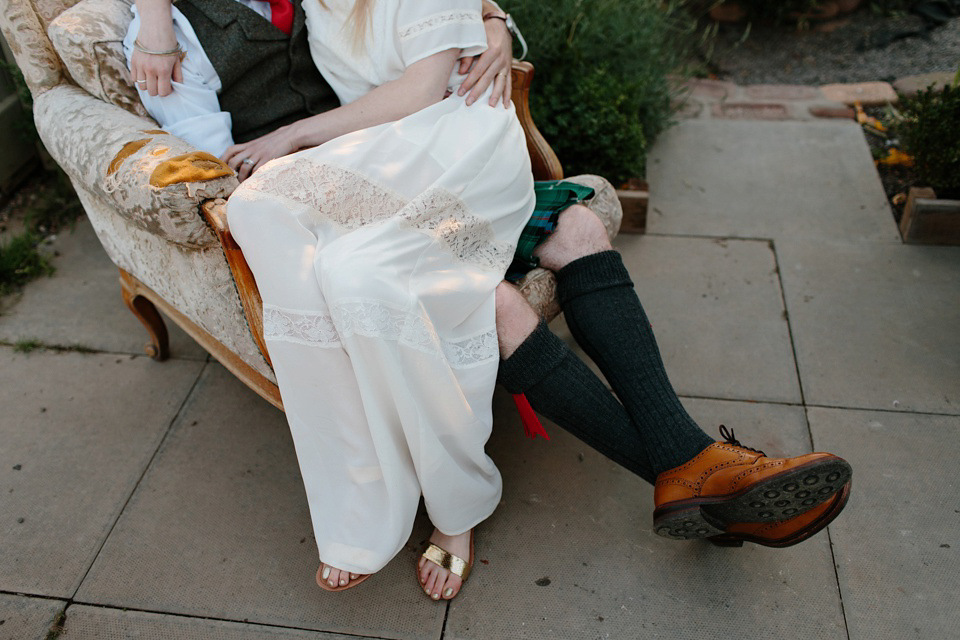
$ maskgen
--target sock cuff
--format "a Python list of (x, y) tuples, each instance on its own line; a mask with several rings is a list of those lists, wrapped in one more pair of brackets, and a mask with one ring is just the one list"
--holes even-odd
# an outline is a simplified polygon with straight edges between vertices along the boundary
[(558, 283), (558, 295), (561, 306), (578, 296), (604, 289), (624, 286), (633, 288), (633, 283), (619, 253), (615, 250), (609, 250), (582, 257), (573, 261), (558, 271), (556, 275)]
[(546, 322), (541, 320), (536, 328), (508, 359), (500, 361), (497, 380), (511, 394), (523, 393), (540, 382), (552, 371), (560, 365), (569, 352), (569, 348), (563, 341), (550, 331)]

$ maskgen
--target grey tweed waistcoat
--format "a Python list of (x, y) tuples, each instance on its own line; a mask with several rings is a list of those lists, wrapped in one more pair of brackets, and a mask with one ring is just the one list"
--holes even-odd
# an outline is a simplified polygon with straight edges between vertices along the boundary
[(235, 141), (243, 142), (268, 133), (286, 124), (339, 106), (336, 95), (314, 65), (310, 54), (304, 13), (299, 1), (294, 1), (295, 13), (292, 34), (288, 36), (255, 12), (233, 0), (178, 0), (175, 5), (189, 20), (223, 84), (219, 97), (221, 109), (232, 114), (232, 130)]

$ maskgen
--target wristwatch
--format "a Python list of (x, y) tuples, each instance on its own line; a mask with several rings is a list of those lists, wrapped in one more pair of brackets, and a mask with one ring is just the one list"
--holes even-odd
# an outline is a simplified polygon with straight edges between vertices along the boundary
[(515, 22), (510, 14), (504, 12), (503, 15), (491, 12), (483, 16), (483, 20), (494, 19), (500, 19), (504, 21), (509, 33), (518, 41), (521, 47), (521, 55), (516, 59), (522, 60), (526, 57), (528, 50), (527, 44)]

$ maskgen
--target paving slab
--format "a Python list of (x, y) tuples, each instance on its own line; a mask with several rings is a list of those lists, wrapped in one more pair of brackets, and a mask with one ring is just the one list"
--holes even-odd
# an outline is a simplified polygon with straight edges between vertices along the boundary
[(909, 410), (960, 414), (960, 266), (960, 248), (912, 246), (864, 246), (825, 243), (779, 242), (777, 248), (802, 384), (807, 404), (841, 407)]
[[(34, 339), (48, 345), (79, 346), (98, 351), (142, 355), (149, 336), (145, 329), (123, 303), (119, 281), (119, 273), (102, 248), (88, 220), (84, 217), (77, 221), (75, 227), (59, 234), (48, 250), (56, 252), (53, 262), (57, 270), (53, 277), (39, 279), (29, 283), (20, 295), (5, 297), (0, 305), (0, 341), (11, 343)], [(172, 322), (167, 321), (172, 358), (206, 359), (207, 353), (191, 338)]]
[(383, 571), (352, 590), (331, 595), (315, 585), (318, 557), (295, 452), (284, 415), (250, 391), (217, 364), (210, 364), (76, 596), (76, 602), (384, 638), (439, 638), (446, 608), (428, 599), (416, 586), (414, 547), (430, 533), (423, 519), (407, 547)]
[(729, 237), (830, 239), (895, 243), (900, 237), (860, 126), (852, 122), (821, 120), (806, 122), (759, 122), (686, 120), (663, 133), (652, 147), (647, 166), (647, 180), (651, 184), (647, 233)]
[(850, 640), (900, 640), (906, 638), (954, 638), (960, 625), (957, 578), (960, 568), (960, 504), (956, 498), (960, 481), (960, 425), (955, 417), (813, 408), (808, 413), (815, 444), (847, 457), (854, 469), (853, 489), (847, 509), (830, 527)]
[[(510, 409), (511, 399), (504, 394), (496, 396), (497, 425), (489, 450), (504, 475), (505, 492), (501, 508), (478, 529), (476, 557), (480, 560), (462, 594), (451, 603), (444, 639), (535, 638), (552, 639), (613, 638), (846, 638), (828, 537), (821, 534), (800, 545), (780, 550), (748, 545), (740, 549), (721, 549), (703, 541), (676, 542), (652, 534), (652, 488), (549, 423), (550, 442), (526, 440)], [(809, 450), (809, 439), (802, 409), (780, 405), (695, 400), (688, 403), (692, 414), (700, 421), (724, 420), (737, 427), (737, 435), (755, 446), (775, 446), (794, 453)], [(765, 435), (748, 439), (762, 426)]]
[(67, 611), (63, 640), (154, 640), (158, 639), (175, 640), (349, 640), (357, 637), (318, 632), (195, 618), (81, 605), (73, 605)]
[(21, 354), (8, 347), (0, 347), (0, 514), (0, 590), (71, 598), (205, 363), (195, 361), (171, 361), (160, 365), (145, 357), (43, 352)]
[(62, 601), (43, 599), (7, 594), (0, 594), (0, 640), (45, 640), (56, 617), (64, 608), (66, 603)]
[[(680, 395), (799, 403), (801, 397), (777, 272), (776, 258), (768, 242), (637, 235), (617, 237), (615, 245), (622, 254), (655, 333), (671, 382)], [(589, 362), (560, 317), (550, 327), (567, 341), (582, 358)]]

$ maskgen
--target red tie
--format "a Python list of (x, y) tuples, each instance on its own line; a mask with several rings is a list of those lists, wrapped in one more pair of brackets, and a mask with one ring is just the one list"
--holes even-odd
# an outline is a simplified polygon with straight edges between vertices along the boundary
[(294, 13), (294, 8), (291, 0), (268, 0), (271, 7), (271, 20), (274, 25), (288, 35), (292, 32)]

